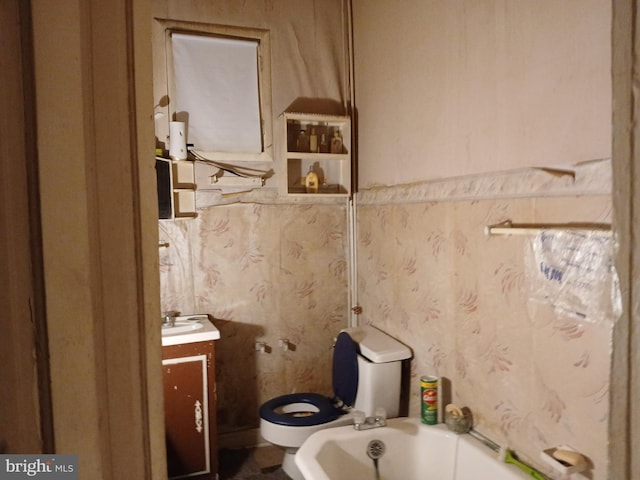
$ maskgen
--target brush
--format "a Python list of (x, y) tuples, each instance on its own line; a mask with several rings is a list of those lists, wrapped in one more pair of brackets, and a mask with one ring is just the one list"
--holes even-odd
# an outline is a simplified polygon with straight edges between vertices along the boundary
[(548, 478), (544, 475), (530, 466), (521, 461), (518, 457), (515, 452), (506, 447), (502, 447), (499, 454), (499, 460), (503, 460), (505, 463), (514, 465), (527, 474), (533, 478), (540, 480), (548, 480)]

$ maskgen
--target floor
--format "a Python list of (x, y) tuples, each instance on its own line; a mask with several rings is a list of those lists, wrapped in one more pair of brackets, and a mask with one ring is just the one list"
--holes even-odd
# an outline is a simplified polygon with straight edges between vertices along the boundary
[(283, 454), (282, 450), (276, 447), (270, 446), (247, 449), (223, 449), (219, 450), (219, 480), (290, 480), (290, 478), (285, 474), (280, 465)]

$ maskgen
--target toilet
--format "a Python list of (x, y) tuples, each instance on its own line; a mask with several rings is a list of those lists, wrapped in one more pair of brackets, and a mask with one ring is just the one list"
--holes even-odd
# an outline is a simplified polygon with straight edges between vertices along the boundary
[(296, 451), (310, 435), (323, 429), (352, 424), (354, 411), (362, 411), (367, 416), (373, 416), (376, 409), (381, 407), (385, 409), (387, 418), (397, 417), (399, 412), (402, 361), (411, 357), (410, 348), (372, 326), (344, 328), (337, 337), (333, 354), (332, 380), (334, 397), (329, 398), (316, 393), (295, 393), (276, 397), (264, 403), (260, 408), (260, 434), (266, 441), (284, 448), (285, 452), (282, 468), (293, 480), (305, 480), (293, 461)]

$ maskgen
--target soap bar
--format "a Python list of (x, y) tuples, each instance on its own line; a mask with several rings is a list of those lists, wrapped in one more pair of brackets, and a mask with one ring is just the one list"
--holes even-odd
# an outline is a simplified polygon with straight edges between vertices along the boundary
[(556, 471), (565, 476), (581, 472), (589, 468), (589, 464), (585, 456), (566, 445), (559, 445), (561, 446), (546, 449), (541, 452), (541, 458)]
[(461, 408), (454, 404), (448, 404), (445, 408), (445, 412), (455, 417), (463, 417), (463, 412)]
[(584, 457), (580, 453), (573, 451), (568, 450), (556, 449), (551, 455), (557, 460), (564, 463), (567, 466), (581, 466), (585, 461)]

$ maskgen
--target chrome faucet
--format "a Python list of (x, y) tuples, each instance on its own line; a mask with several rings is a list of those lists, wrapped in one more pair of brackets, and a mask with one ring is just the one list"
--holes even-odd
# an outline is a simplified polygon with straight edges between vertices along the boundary
[(178, 316), (179, 312), (175, 311), (168, 311), (163, 313), (163, 318), (162, 325), (161, 325), (163, 328), (168, 327), (173, 327), (175, 324), (175, 318)]
[(360, 411), (354, 411), (354, 429), (359, 431), (364, 430), (386, 426), (386, 412), (384, 408), (380, 407), (375, 409), (374, 416), (366, 417), (364, 412)]

